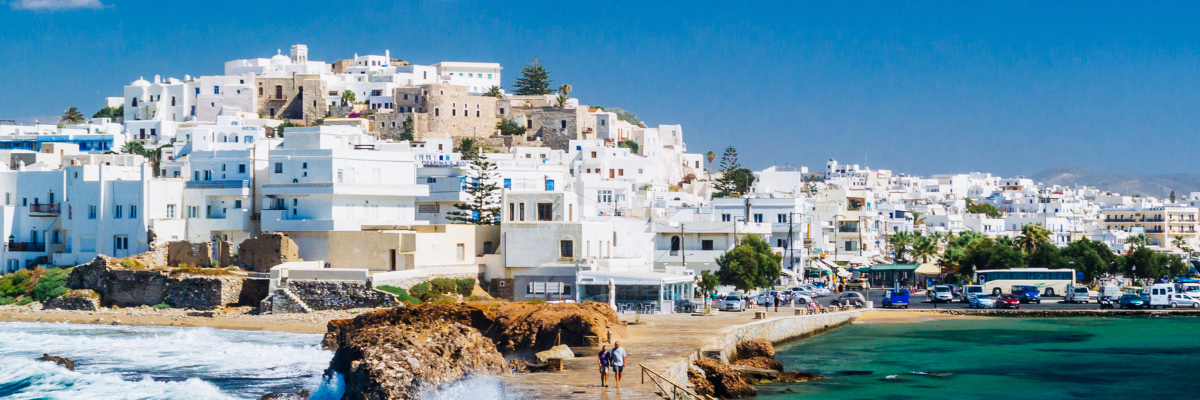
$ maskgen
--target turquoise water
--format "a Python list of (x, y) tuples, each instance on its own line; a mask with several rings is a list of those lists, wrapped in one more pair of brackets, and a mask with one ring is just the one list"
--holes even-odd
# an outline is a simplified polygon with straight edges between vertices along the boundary
[(1123, 398), (1167, 398), (1190, 399), (1200, 397), (1200, 318), (1074, 318), (1032, 319), (998, 318), (951, 320), (893, 324), (857, 324), (777, 348), (777, 359), (789, 370), (811, 371), (831, 378), (823, 381), (759, 386), (760, 399), (969, 399), (989, 397), (1021, 400), (1079, 398), (1100, 399)]

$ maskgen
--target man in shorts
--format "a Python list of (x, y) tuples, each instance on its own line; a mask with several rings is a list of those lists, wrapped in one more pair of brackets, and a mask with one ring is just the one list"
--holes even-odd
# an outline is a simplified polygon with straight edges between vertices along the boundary
[(609, 352), (612, 367), (615, 374), (616, 388), (620, 388), (620, 382), (624, 367), (626, 364), (626, 360), (627, 354), (625, 348), (621, 347), (619, 342), (615, 342), (613, 350)]
[(609, 368), (611, 364), (611, 360), (610, 353), (603, 345), (598, 355), (599, 370), (600, 369), (602, 387), (607, 387), (608, 368)]

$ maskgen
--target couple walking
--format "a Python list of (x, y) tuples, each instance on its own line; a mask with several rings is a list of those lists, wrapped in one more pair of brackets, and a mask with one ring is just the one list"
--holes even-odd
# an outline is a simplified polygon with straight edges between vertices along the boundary
[(610, 351), (604, 347), (599, 351), (598, 360), (600, 370), (602, 386), (607, 388), (608, 384), (608, 368), (611, 367), (614, 371), (616, 382), (615, 388), (620, 388), (620, 381), (623, 370), (626, 363), (626, 350), (620, 346), (620, 342), (614, 342), (614, 348)]

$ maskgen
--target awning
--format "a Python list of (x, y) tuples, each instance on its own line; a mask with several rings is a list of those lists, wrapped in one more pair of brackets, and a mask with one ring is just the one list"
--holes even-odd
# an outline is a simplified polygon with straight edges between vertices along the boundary
[(937, 275), (941, 274), (941, 268), (934, 264), (921, 264), (914, 272), (918, 274), (929, 275)]
[(914, 271), (920, 266), (916, 264), (888, 264), (886, 265), (876, 265), (871, 267), (870, 269), (872, 272), (883, 271)]
[(796, 277), (800, 276), (800, 274), (796, 272), (786, 269), (782, 269), (780, 274), (795, 278)]
[(577, 283), (582, 284), (606, 284), (611, 279), (618, 285), (650, 285), (684, 283), (694, 282), (694, 276), (675, 274), (670, 274), (654, 272), (637, 272), (631, 271), (611, 272), (589, 271), (588, 272), (578, 272)]

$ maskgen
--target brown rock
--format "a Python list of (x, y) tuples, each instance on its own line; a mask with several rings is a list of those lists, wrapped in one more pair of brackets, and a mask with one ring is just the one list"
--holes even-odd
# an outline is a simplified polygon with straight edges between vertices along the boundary
[(757, 395), (756, 390), (744, 381), (739, 373), (735, 372), (727, 365), (715, 360), (707, 359), (696, 360), (694, 364), (703, 370), (707, 381), (713, 386), (713, 392), (715, 396), (726, 398), (742, 398), (753, 397)]
[(732, 365), (752, 367), (763, 369), (767, 369), (782, 372), (783, 368), (782, 364), (770, 358), (764, 357), (754, 357), (746, 359), (741, 359), (731, 363)]
[(704, 396), (716, 396), (715, 389), (712, 383), (707, 380), (704, 375), (691, 369), (687, 371), (688, 378), (694, 392), (699, 395)]
[(752, 340), (746, 341), (740, 343), (736, 346), (737, 358), (740, 359), (746, 359), (758, 357), (765, 357), (770, 359), (774, 359), (775, 352), (771, 343), (764, 339), (756, 339)]
[(311, 393), (307, 390), (302, 390), (295, 393), (272, 393), (266, 394), (260, 397), (259, 400), (307, 400), (311, 397)]
[(76, 363), (73, 361), (65, 358), (53, 356), (44, 353), (42, 357), (38, 358), (37, 361), (49, 362), (53, 362), (71, 371), (75, 371)]
[(804, 382), (827, 379), (826, 377), (810, 372), (787, 371), (780, 374), (778, 378), (778, 382)]

